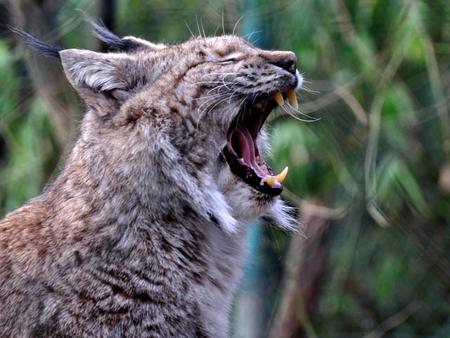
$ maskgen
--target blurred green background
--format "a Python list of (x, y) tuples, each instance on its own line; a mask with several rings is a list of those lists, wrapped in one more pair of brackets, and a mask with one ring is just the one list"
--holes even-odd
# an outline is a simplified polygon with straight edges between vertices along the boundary
[(299, 209), (300, 232), (292, 236), (263, 223), (253, 227), (249, 234), (250, 257), (233, 312), (233, 337), (450, 337), (450, 45), (450, 2), (446, 0), (427, 1), (367, 0), (230, 1), (34, 0), (0, 0), (0, 216), (40, 193), (45, 184), (58, 170), (77, 133), (76, 129), (84, 108), (64, 79), (58, 62), (32, 53), (8, 32), (7, 24), (22, 28), (60, 46), (100, 50), (102, 46), (92, 36), (84, 20), (86, 16), (102, 20), (119, 35), (137, 35), (156, 42), (176, 43), (203, 32), (210, 35), (236, 32), (262, 48), (294, 50), (299, 60), (299, 69), (306, 79), (299, 106), (311, 122), (300, 122), (280, 114), (271, 115), (270, 129), (273, 152), (272, 166), (276, 172), (288, 164), (290, 169), (283, 198)]

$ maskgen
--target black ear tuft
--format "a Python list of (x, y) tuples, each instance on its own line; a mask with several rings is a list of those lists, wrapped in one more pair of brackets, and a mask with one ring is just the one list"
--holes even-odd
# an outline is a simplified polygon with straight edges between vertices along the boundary
[(126, 51), (130, 49), (129, 41), (124, 40), (117, 36), (113, 33), (105, 26), (101, 23), (98, 23), (92, 20), (88, 21), (92, 28), (92, 30), (95, 36), (104, 43), (110, 48), (115, 49), (122, 51)]
[(45, 42), (40, 40), (32, 35), (19, 29), (10, 26), (9, 29), (14, 33), (18, 35), (24, 42), (28, 46), (36, 50), (44, 56), (60, 58), (59, 52), (63, 49), (62, 48), (56, 47), (49, 44)]
[(131, 36), (129, 36), (122, 38), (119, 37), (110, 31), (104, 24), (97, 22), (93, 20), (86, 20), (91, 25), (93, 34), (106, 45), (108, 49), (116, 50), (122, 52), (136, 52), (142, 50), (158, 50), (166, 47), (162, 44), (154, 44), (148, 41), (138, 38)]

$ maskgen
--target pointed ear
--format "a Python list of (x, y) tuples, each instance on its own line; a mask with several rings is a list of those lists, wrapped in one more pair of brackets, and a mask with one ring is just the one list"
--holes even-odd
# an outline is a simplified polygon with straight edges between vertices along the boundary
[(137, 68), (137, 64), (131, 56), (126, 54), (105, 54), (85, 50), (71, 49), (67, 49), (59, 52), (61, 60), (66, 76), (71, 84), (88, 106), (102, 115), (111, 110), (118, 107), (121, 102), (128, 97), (130, 90), (135, 87), (138, 82), (140, 73)]
[(130, 49), (133, 50), (137, 50), (142, 49), (155, 51), (163, 49), (167, 47), (165, 44), (161, 43), (153, 43), (143, 39), (137, 37), (131, 36), (127, 36), (121, 39), (130, 45)]

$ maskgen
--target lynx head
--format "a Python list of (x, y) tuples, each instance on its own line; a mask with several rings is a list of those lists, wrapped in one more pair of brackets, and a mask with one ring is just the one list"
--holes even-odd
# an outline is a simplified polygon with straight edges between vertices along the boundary
[[(297, 102), (294, 90), (300, 88), (303, 79), (297, 70), (297, 61), (294, 53), (261, 50), (238, 36), (198, 37), (180, 44), (172, 45), (155, 44), (133, 37), (119, 38), (104, 28), (94, 24), (95, 34), (113, 49), (115, 53), (99, 53), (85, 50), (69, 49), (58, 51), (67, 78), (89, 108), (84, 120), (81, 138), (94, 143), (109, 155), (102, 160), (116, 166), (121, 163), (134, 175), (139, 175), (139, 188), (155, 189), (155, 174), (147, 174), (146, 170), (155, 170), (155, 159), (145, 153), (158, 150), (159, 156), (167, 156), (170, 160), (159, 159), (161, 185), (182, 186), (193, 202), (198, 204), (226, 230), (235, 231), (238, 222), (261, 216), (275, 218), (281, 226), (290, 228), (293, 224), (278, 196), (282, 190), (282, 183), (287, 170), (275, 176), (262, 157), (269, 151), (263, 125), (270, 112), (278, 105), (284, 105), (284, 98), (288, 98), (290, 108), (296, 108)], [(177, 174), (167, 175), (166, 170), (173, 170)], [(165, 162), (173, 168), (161, 168)]]

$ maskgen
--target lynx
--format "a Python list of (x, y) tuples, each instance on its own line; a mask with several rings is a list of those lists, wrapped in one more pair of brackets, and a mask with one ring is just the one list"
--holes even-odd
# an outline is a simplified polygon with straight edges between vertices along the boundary
[(44, 54), (59, 57), (69, 82), (84, 101), (87, 109), (80, 126), (80, 134), (58, 177), (44, 189), (43, 193), (7, 215), (0, 223), (0, 337), (29, 337), (47, 336), (72, 337), (226, 337), (230, 335), (229, 314), (245, 257), (244, 233), (253, 219), (263, 216), (285, 230), (295, 228), (295, 218), (279, 198), (287, 169), (275, 176), (263, 158), (270, 152), (263, 122), (277, 105), (292, 109), (297, 107), (295, 92), (302, 84), (294, 52), (260, 50), (239, 36), (197, 37), (176, 45), (154, 44), (136, 37), (118, 37), (104, 27), (94, 24), (94, 33), (115, 52), (105, 53), (74, 49), (57, 49), (24, 32), (18, 32), (27, 44)]

